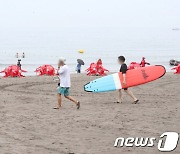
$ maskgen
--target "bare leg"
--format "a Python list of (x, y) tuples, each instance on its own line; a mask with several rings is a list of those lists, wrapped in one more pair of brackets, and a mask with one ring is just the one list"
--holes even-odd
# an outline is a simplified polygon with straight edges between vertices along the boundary
[(123, 90), (135, 101), (137, 101), (138, 100), (131, 91), (127, 90)]
[(77, 101), (73, 98), (70, 96), (65, 96), (65, 98), (66, 98), (73, 102), (77, 105), (78, 103), (78, 101)]
[(118, 95), (118, 102), (121, 103), (122, 103), (122, 93), (120, 88), (118, 91), (117, 89)]
[(80, 107), (80, 102), (75, 100), (75, 99), (70, 96), (66, 96), (64, 97), (75, 103), (77, 107), (78, 110)]
[(56, 107), (54, 107), (54, 109), (58, 109), (62, 107), (61, 106), (62, 99), (60, 94), (57, 94), (58, 104), (58, 106)]

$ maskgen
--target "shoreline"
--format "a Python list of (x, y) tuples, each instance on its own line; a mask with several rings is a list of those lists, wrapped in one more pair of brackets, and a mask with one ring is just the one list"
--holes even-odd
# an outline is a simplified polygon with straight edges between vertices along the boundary
[[(70, 72), (71, 75), (75, 75), (76, 74), (80, 75), (83, 74), (87, 76), (86, 72), (82, 72), (82, 73)], [(38, 76), (38, 75), (27, 75), (25, 73), (23, 75), (25, 75), (25, 77), (42, 77), (42, 76)], [(169, 70), (168, 72), (165, 73), (169, 75), (176, 75), (176, 74), (174, 74), (174, 72), (172, 71), (170, 72)], [(114, 73), (118, 73), (118, 72), (114, 72), (113, 70), (112, 72), (108, 72), (107, 75), (114, 74)], [(2, 74), (0, 74), (0, 78), (3, 78)], [(94, 77), (99, 77), (99, 78), (104, 76), (94, 76)], [(44, 75), (44, 77), (48, 77), (48, 76)], [(51, 76), (51, 77), (56, 77), (56, 75), (55, 76)], [(11, 77), (8, 77), (8, 78), (11, 78)], [(50, 76), (49, 76), (50, 77)], [(23, 78), (24, 78), (24, 77)]]

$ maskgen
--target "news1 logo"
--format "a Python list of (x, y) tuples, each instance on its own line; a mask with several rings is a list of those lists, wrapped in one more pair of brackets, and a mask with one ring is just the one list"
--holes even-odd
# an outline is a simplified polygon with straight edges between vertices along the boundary
[[(148, 138), (147, 136), (146, 138), (140, 137), (135, 137), (137, 138), (130, 137), (126, 138), (120, 137), (115, 140), (114, 147), (119, 147), (117, 146), (124, 147), (122, 146), (130, 147), (134, 147), (132, 146), (139, 147), (153, 147), (154, 145), (154, 141), (157, 139), (154, 137)], [(176, 149), (177, 145), (178, 145), (179, 135), (178, 133), (174, 132), (166, 132), (161, 135), (159, 141), (158, 139), (158, 143), (157, 147), (159, 151), (166, 152), (170, 152)]]
[(166, 135), (166, 138), (164, 142), (164, 146), (162, 146), (163, 142), (163, 140), (161, 139), (159, 140), (158, 145), (158, 149), (161, 151), (172, 151), (176, 149), (178, 143), (179, 137), (178, 133), (174, 132), (167, 132), (163, 133), (160, 137), (160, 138), (164, 138)]

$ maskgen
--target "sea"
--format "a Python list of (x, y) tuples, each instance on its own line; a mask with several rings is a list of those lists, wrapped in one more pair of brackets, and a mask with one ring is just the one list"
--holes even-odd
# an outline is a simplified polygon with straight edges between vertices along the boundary
[[(83, 73), (89, 67), (90, 63), (95, 62), (100, 58), (102, 59), (104, 67), (110, 71), (115, 72), (119, 70), (119, 66), (117, 62), (117, 57), (121, 55), (126, 56), (126, 62), (128, 65), (132, 62), (140, 62), (142, 57), (145, 57), (147, 62), (148, 62), (152, 65), (161, 65), (165, 66), (168, 72), (172, 71), (168, 61), (172, 59), (180, 60), (180, 30), (173, 30), (173, 28), (136, 28), (128, 27), (130, 28), (110, 27), (72, 27), (38, 28), (28, 27), (30, 28), (0, 28), (0, 70), (2, 70), (10, 65), (16, 64), (18, 59), (21, 59), (22, 69), (29, 71), (23, 75), (32, 76), (36, 75), (35, 70), (38, 67), (44, 64), (50, 64), (57, 68), (57, 64), (59, 57), (65, 57), (67, 65), (68, 65), (72, 73), (75, 73), (78, 58), (84, 60), (85, 64), (82, 68)], [(77, 52), (82, 49), (86, 52), (82, 53)], [(19, 53), (19, 58), (16, 58), (16, 53)], [(22, 58), (23, 51), (25, 54), (25, 58)]]

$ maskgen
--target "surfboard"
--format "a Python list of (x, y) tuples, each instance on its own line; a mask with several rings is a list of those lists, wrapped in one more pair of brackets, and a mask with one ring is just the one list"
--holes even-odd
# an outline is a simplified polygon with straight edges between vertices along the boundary
[(103, 77), (97, 79), (90, 82), (85, 85), (84, 86), (84, 90), (87, 92), (95, 92), (93, 93), (102, 92), (113, 91), (118, 89), (122, 89), (136, 86), (150, 82), (158, 79), (162, 77), (166, 72), (166, 68), (165, 70), (164, 66), (158, 65), (154, 65), (156, 66), (151, 66), (136, 68), (137, 69), (128, 70), (126, 73), (126, 85), (123, 84), (123, 76), (121, 72), (110, 75)]

